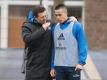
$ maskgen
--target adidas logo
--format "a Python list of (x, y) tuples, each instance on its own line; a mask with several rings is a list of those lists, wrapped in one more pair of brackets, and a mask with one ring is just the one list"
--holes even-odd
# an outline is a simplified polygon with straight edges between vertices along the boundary
[(58, 40), (65, 40), (63, 33), (62, 32), (58, 38)]

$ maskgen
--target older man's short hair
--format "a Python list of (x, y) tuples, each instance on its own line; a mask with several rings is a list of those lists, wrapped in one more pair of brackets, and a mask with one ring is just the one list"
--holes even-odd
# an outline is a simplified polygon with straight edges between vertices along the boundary
[(33, 11), (33, 15), (36, 17), (38, 16), (38, 13), (41, 13), (45, 11), (46, 10), (45, 7), (41, 6), (36, 6)]

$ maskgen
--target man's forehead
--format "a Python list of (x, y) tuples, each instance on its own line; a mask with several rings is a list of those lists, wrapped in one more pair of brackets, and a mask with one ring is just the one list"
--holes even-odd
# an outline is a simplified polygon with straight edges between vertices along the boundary
[(38, 16), (42, 16), (47, 14), (45, 10), (44, 12), (38, 13)]
[(55, 10), (56, 15), (57, 13), (61, 13), (65, 12), (65, 9), (61, 8), (62, 9)]

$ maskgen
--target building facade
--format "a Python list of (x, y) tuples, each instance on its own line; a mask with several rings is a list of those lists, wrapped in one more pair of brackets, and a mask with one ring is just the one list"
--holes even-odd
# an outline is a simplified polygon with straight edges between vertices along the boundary
[[(68, 8), (70, 14), (68, 15), (72, 16), (76, 16), (76, 17), (83, 25), (86, 32), (87, 37), (90, 50), (91, 49), (107, 49), (107, 16), (107, 12), (106, 8), (107, 2), (106, 0), (96, 0), (98, 1), (90, 0), (65, 0), (64, 3)], [(21, 31), (21, 27), (24, 21), (26, 20), (27, 14), (29, 10), (34, 8), (35, 6), (40, 4), (40, 0), (0, 0), (0, 48), (23, 48), (24, 46), (24, 44), (22, 38)], [(44, 2), (48, 8), (47, 10), (49, 14), (49, 17), (47, 18), (51, 19), (52, 17), (51, 12), (52, 14), (53, 1), (51, 0), (44, 0)], [(46, 1), (48, 1), (48, 4), (46, 4)]]
[(107, 49), (107, 0), (85, 0), (85, 23), (86, 29), (85, 27), (88, 41), (89, 48), (92, 49), (96, 50), (103, 49)]

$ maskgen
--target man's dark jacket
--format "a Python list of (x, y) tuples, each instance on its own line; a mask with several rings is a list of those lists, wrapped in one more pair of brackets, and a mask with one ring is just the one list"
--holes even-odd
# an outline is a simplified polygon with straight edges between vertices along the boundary
[(28, 23), (24, 23), (22, 27), (22, 31), (23, 39), (27, 48), (28, 48), (27, 55), (26, 71), (26, 73), (25, 71), (26, 75), (25, 79), (26, 78), (25, 80), (49, 80), (50, 74), (49, 75), (50, 70), (51, 58), (51, 30), (47, 30), (45, 31), (40, 23), (34, 23), (26, 22)]

